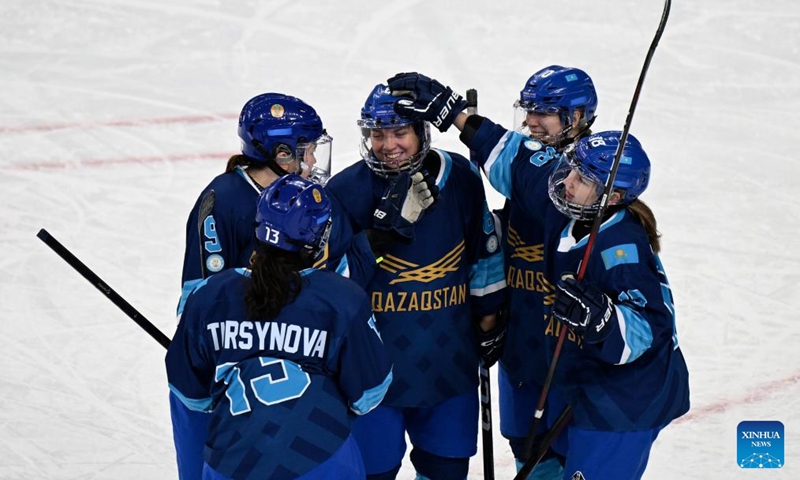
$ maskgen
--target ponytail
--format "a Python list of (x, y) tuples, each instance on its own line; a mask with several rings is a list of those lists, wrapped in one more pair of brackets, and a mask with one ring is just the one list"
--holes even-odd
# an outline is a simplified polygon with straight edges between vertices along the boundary
[(626, 208), (637, 218), (644, 228), (648, 236), (649, 241), (654, 253), (658, 254), (660, 250), (660, 239), (661, 235), (657, 229), (657, 223), (654, 215), (651, 209), (640, 199), (636, 199), (631, 203)]

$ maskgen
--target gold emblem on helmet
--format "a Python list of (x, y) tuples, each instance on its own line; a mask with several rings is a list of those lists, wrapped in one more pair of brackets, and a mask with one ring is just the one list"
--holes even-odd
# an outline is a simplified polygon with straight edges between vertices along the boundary
[(313, 192), (313, 196), (315, 200), (317, 203), (321, 203), (322, 199), (319, 189), (314, 188), (312, 192)]
[(285, 111), (284, 107), (282, 105), (278, 104), (273, 104), (270, 109), (270, 114), (275, 118), (280, 118), (284, 115)]

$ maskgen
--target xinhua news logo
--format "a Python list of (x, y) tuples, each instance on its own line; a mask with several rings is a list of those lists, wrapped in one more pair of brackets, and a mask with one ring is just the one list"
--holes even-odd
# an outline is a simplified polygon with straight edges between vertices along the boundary
[(782, 468), (784, 464), (784, 425), (778, 421), (742, 421), (737, 428), (737, 462), (740, 468), (749, 469), (767, 469)]

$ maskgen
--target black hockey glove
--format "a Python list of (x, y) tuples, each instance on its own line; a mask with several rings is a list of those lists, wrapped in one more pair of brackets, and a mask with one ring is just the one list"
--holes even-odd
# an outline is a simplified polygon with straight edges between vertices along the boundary
[(602, 292), (594, 285), (584, 280), (576, 280), (574, 273), (564, 273), (557, 284), (553, 312), (554, 317), (559, 321), (570, 327), (589, 344), (599, 343), (605, 340), (613, 331), (617, 322), (614, 312), (614, 305), (609, 297)]
[(487, 369), (496, 363), (502, 355), (505, 342), (505, 337), (507, 326), (506, 316), (503, 310), (497, 314), (497, 320), (495, 326), (488, 331), (483, 331), (480, 326), (480, 318), (476, 318), (476, 330), (479, 346), (479, 353), (484, 364)]
[(436, 80), (415, 72), (400, 73), (391, 78), (387, 82), (392, 94), (399, 97), (404, 97), (395, 102), (394, 109), (398, 115), (413, 120), (422, 120), (430, 122), (441, 132), (445, 132), (452, 124), (457, 115), (467, 107), (467, 102), (461, 95)]
[(438, 194), (438, 189), (431, 178), (421, 172), (417, 172), (410, 177), (408, 173), (400, 173), (387, 188), (378, 206), (374, 212), (374, 218), (373, 225), (375, 229), (394, 232), (407, 241), (413, 240), (413, 225), (421, 218), (423, 211), (433, 205)]

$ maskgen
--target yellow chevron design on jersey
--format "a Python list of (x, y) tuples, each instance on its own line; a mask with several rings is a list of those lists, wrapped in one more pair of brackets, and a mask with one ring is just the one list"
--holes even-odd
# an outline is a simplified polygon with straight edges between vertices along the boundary
[(508, 243), (513, 249), (513, 252), (510, 258), (520, 258), (529, 263), (539, 262), (543, 260), (544, 246), (543, 244), (530, 245), (525, 245), (516, 231), (513, 227), (509, 226)]
[(402, 259), (393, 255), (385, 255), (382, 262), (378, 265), (383, 269), (398, 276), (389, 283), (392, 284), (413, 281), (427, 283), (444, 277), (449, 273), (457, 271), (463, 253), (465, 249), (465, 242), (462, 240), (456, 247), (446, 254), (440, 259), (426, 266), (421, 267), (417, 264)]
[(314, 262), (313, 268), (322, 269), (327, 269), (327, 261), (329, 256), (328, 245), (327, 243), (323, 250), (322, 254), (319, 259)]

